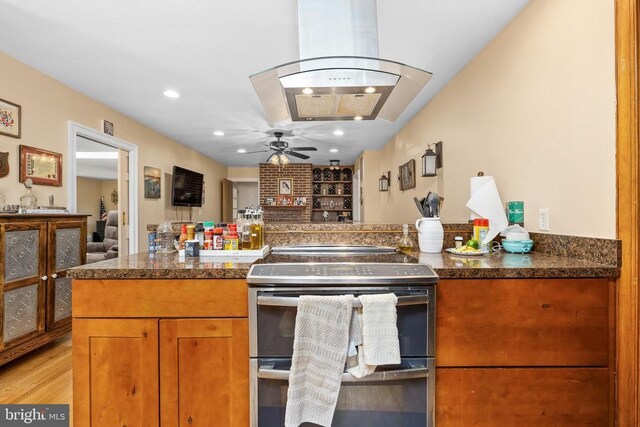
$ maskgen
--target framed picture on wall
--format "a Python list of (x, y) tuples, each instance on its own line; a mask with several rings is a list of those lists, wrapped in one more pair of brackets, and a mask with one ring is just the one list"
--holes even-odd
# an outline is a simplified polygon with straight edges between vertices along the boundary
[(293, 192), (293, 179), (291, 178), (278, 178), (278, 194), (281, 195), (291, 195)]
[(144, 197), (148, 199), (159, 199), (161, 196), (161, 170), (157, 168), (146, 166), (144, 168)]
[(10, 137), (19, 138), (21, 137), (21, 106), (5, 100), (0, 99), (0, 135), (5, 135)]
[(62, 154), (23, 145), (19, 145), (19, 181), (23, 182), (30, 177), (35, 185), (62, 186)]
[(415, 187), (415, 160), (411, 159), (410, 161), (404, 164), (399, 167), (400, 187), (401, 192)]

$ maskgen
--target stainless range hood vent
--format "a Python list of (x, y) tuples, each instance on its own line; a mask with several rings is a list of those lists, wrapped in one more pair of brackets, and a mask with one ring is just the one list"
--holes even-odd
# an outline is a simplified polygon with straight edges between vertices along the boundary
[(287, 63), (251, 76), (251, 81), (270, 121), (277, 123), (291, 121), (363, 120), (383, 119), (394, 122), (431, 78), (431, 73), (397, 62), (378, 58), (377, 19), (376, 0), (298, 0), (298, 13), (300, 56), (301, 60)]

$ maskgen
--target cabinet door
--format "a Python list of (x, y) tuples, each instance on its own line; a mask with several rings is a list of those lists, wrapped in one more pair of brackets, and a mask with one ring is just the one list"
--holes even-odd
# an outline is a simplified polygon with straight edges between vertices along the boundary
[(45, 260), (46, 248), (46, 222), (41, 222), (0, 224), (0, 264), (3, 268), (3, 272), (0, 276), (0, 306), (2, 315), (0, 319), (1, 341), (0, 350), (17, 345), (38, 335), (44, 331), (45, 312), (45, 296), (46, 266)]
[(158, 319), (73, 319), (73, 395), (74, 425), (83, 427), (144, 426), (157, 426), (159, 409), (158, 396)]
[(76, 220), (74, 221), (60, 221), (50, 222), (48, 228), (47, 268), (49, 276), (47, 283), (47, 329), (49, 330), (69, 323), (71, 318), (71, 279), (65, 276), (67, 269), (84, 264), (86, 259), (86, 220)]
[(247, 426), (249, 422), (249, 384), (248, 321), (244, 319), (181, 319), (160, 321), (161, 420), (162, 427), (233, 426)]

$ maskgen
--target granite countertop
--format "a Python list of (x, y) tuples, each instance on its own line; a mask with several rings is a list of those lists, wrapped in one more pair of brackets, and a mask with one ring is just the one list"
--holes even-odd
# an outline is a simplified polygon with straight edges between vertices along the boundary
[[(432, 266), (441, 279), (455, 278), (460, 279), (527, 278), (616, 278), (619, 274), (619, 267), (589, 261), (532, 252), (527, 254), (494, 253), (481, 256), (467, 257), (446, 253), (430, 254), (413, 251), (395, 256), (394, 262), (423, 263)], [(225, 260), (216, 260), (209, 258), (180, 258), (176, 255), (170, 256), (151, 256), (146, 252), (125, 257), (81, 266), (68, 270), (68, 276), (78, 279), (241, 279), (245, 278), (251, 265), (255, 262), (268, 263), (273, 262), (330, 261), (325, 259), (295, 256), (269, 255), (264, 259), (256, 261), (243, 260), (239, 258), (229, 258)], [(379, 259), (370, 260), (359, 256), (357, 260), (363, 262), (379, 262)]]

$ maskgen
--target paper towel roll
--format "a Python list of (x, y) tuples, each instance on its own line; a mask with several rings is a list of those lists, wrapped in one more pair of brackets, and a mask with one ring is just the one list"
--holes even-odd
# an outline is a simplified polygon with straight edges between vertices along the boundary
[(484, 176), (480, 177), (472, 177), (470, 180), (471, 196), (466, 205), (476, 216), (471, 219), (479, 217), (489, 219), (489, 230), (487, 237), (483, 243), (488, 243), (504, 229), (508, 226), (508, 221), (505, 212), (504, 206), (499, 195), (494, 178), (490, 176)]
[[(494, 182), (494, 178), (491, 176), (476, 176), (470, 178), (470, 199), (476, 194), (478, 190), (486, 184), (490, 182)], [(482, 217), (478, 215), (472, 210), (470, 214), (470, 221)]]

